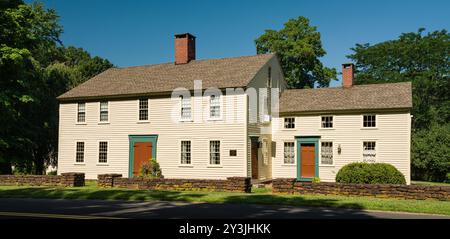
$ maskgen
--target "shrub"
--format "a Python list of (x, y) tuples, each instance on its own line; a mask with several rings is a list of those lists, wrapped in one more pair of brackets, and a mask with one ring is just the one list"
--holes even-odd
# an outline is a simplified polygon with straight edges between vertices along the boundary
[(150, 160), (144, 163), (141, 167), (141, 171), (140, 173), (142, 177), (151, 178), (161, 178), (162, 176), (162, 172), (160, 168), (159, 163), (155, 160), (157, 159), (150, 159)]
[(315, 177), (312, 179), (312, 183), (320, 183), (320, 178), (319, 177)]
[(46, 174), (49, 175), (53, 176), (57, 175), (57, 171), (55, 170), (51, 171)]
[(389, 164), (383, 163), (350, 163), (341, 168), (336, 176), (336, 182), (343, 183), (371, 184), (406, 184), (404, 175), (400, 172), (393, 166)]
[(446, 176), (446, 180), (445, 181), (446, 183), (450, 183), (450, 173), (447, 173)]

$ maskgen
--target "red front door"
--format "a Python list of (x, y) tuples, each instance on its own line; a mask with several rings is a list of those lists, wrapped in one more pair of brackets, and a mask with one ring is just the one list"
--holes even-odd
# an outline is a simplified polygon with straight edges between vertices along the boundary
[(301, 177), (304, 178), (311, 178), (315, 177), (315, 145), (313, 144), (302, 144), (301, 147)]
[(139, 176), (142, 164), (149, 161), (152, 157), (152, 143), (150, 142), (135, 142), (134, 145), (134, 155), (133, 172), (133, 176)]
[(259, 175), (258, 174), (258, 142), (254, 140), (252, 140), (251, 143), (251, 164), (252, 179), (258, 179)]

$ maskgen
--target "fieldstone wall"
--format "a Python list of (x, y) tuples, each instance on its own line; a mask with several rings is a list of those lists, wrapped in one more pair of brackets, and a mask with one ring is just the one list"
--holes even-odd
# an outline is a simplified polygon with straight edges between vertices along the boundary
[(132, 178), (123, 178), (118, 174), (103, 174), (98, 176), (97, 184), (101, 187), (113, 187), (148, 190), (168, 190), (191, 191), (215, 191), (238, 192), (251, 192), (251, 179), (246, 177), (230, 177), (225, 180), (214, 180), (192, 179), (168, 179), (162, 178), (158, 179), (140, 178), (142, 177)]
[(332, 183), (322, 182), (318, 183), (302, 182), (298, 182), (296, 179), (290, 178), (284, 179), (273, 179), (273, 192), (280, 193), (318, 194), (327, 195), (363, 196), (370, 196), (380, 198), (390, 198), (413, 199), (421, 200), (428, 199), (444, 200), (446, 201), (450, 200), (450, 186), (430, 186), (408, 185), (373, 184), (354, 184)]
[(0, 185), (19, 185), (40, 186), (53, 186), (76, 187), (85, 186), (85, 177), (84, 173), (63, 173), (57, 176), (49, 175), (0, 175)]

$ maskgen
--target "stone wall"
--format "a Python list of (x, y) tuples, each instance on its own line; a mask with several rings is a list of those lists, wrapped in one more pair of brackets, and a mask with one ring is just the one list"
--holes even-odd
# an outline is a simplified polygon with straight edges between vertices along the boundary
[(230, 177), (225, 180), (214, 180), (192, 179), (167, 179), (163, 178), (159, 179), (137, 178), (123, 178), (118, 174), (105, 174), (101, 175), (98, 175), (97, 185), (101, 187), (114, 187), (135, 189), (154, 190), (168, 190), (191, 191), (215, 191), (238, 192), (251, 192), (251, 179), (244, 177)]
[(0, 175), (0, 185), (19, 185), (40, 186), (53, 186), (76, 187), (85, 186), (85, 177), (84, 173), (63, 173), (57, 176), (49, 175)]
[(363, 196), (369, 196), (383, 198), (417, 199), (421, 200), (425, 199), (450, 200), (450, 186), (430, 186), (408, 185), (371, 184), (353, 184), (333, 183), (319, 182), (321, 183), (299, 182), (294, 179), (290, 178), (288, 179), (273, 179), (273, 192), (280, 193), (318, 194), (327, 195)]

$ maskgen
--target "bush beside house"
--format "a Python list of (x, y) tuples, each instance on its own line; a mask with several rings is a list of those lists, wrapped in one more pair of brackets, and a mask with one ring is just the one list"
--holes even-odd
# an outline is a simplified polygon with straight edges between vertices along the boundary
[(336, 176), (336, 182), (343, 183), (370, 184), (406, 184), (406, 181), (404, 175), (392, 165), (384, 163), (351, 163), (346, 165), (340, 169)]

